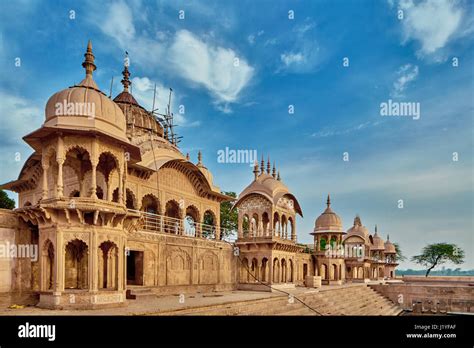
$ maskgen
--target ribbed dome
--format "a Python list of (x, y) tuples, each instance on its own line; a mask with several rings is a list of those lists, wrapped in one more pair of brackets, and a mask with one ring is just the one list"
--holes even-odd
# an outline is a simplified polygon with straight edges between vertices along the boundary
[(76, 130), (93, 130), (101, 132), (123, 141), (128, 142), (126, 135), (126, 126), (125, 117), (118, 105), (111, 100), (102, 92), (99, 89), (92, 77), (92, 71), (95, 70), (94, 60), (91, 43), (89, 42), (83, 65), (86, 70), (86, 76), (79, 84), (60, 91), (51, 96), (46, 104), (45, 111), (45, 127), (51, 127)]
[(359, 216), (356, 216), (354, 220), (354, 225), (350, 228), (347, 231), (346, 239), (350, 237), (351, 236), (358, 236), (365, 240), (366, 241), (368, 241), (369, 232), (367, 228), (366, 227), (362, 225), (361, 220)]
[(385, 250), (384, 241), (378, 235), (377, 230), (377, 226), (375, 229), (375, 233), (372, 238), (373, 243), (371, 247), (371, 250)]
[[(279, 174), (277, 175), (275, 169), (274, 169), (272, 174), (270, 174), (270, 161), (267, 164), (267, 172), (262, 171), (259, 175), (258, 170), (258, 163), (254, 168), (255, 180), (240, 193), (238, 200), (233, 206), (236, 206), (247, 196), (251, 194), (259, 194), (267, 198), (272, 204), (277, 205), (280, 199), (287, 198), (293, 201), (294, 209), (301, 217), (303, 214), (301, 208), (295, 196), (290, 192), (288, 188), (281, 180)], [(262, 160), (262, 169), (263, 167), (263, 158)]]
[(389, 237), (390, 236), (387, 236), (387, 240), (384, 244), (385, 250), (386, 255), (388, 253), (396, 253), (396, 249), (394, 244), (390, 242)]
[(315, 224), (314, 233), (321, 232), (331, 231), (338, 232), (343, 232), (342, 219), (334, 212), (332, 210), (330, 206), (330, 198), (328, 194), (327, 205), (327, 209), (316, 219)]

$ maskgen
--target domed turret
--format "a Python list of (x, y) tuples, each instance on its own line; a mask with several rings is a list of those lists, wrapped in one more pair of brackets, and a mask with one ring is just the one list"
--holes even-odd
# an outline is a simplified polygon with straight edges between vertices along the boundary
[(45, 112), (45, 121), (41, 128), (23, 138), (23, 139), (37, 151), (41, 150), (41, 139), (55, 133), (59, 132), (94, 135), (103, 135), (122, 144), (130, 154), (133, 160), (139, 159), (140, 155), (138, 149), (131, 145), (126, 135), (126, 123), (125, 116), (120, 107), (104, 94), (98, 87), (93, 78), (93, 72), (96, 68), (91, 42), (89, 41), (82, 66), (84, 67), (86, 74), (85, 78), (78, 84), (60, 91), (52, 95), (46, 103)]
[(330, 231), (339, 232), (344, 232), (342, 225), (342, 220), (336, 213), (332, 211), (331, 206), (330, 197), (328, 194), (327, 201), (327, 207), (325, 211), (316, 219), (315, 224), (314, 233), (321, 232), (326, 232)]
[(369, 233), (368, 229), (364, 226), (363, 226), (360, 218), (358, 214), (354, 219), (354, 223), (352, 227), (347, 230), (347, 232), (346, 239), (352, 236), (358, 236), (367, 242), (368, 241)]
[(164, 136), (163, 128), (159, 122), (154, 117), (154, 116), (139, 104), (129, 90), (129, 88), (132, 83), (130, 80), (130, 72), (128, 66), (128, 54), (125, 59), (124, 69), (122, 72), (123, 77), (121, 81), (124, 90), (114, 98), (114, 102), (117, 103), (125, 115), (127, 126), (128, 124), (127, 134), (132, 142), (138, 137), (145, 132), (151, 131), (160, 137)]
[(394, 244), (390, 242), (389, 237), (389, 235), (387, 235), (387, 239), (385, 243), (384, 242), (385, 254), (393, 253), (394, 254), (396, 253), (396, 249)]
[(126, 140), (125, 132), (126, 128), (125, 117), (119, 106), (106, 96), (98, 87), (93, 78), (92, 74), (96, 67), (94, 63), (94, 56), (92, 52), (92, 45), (90, 40), (85, 55), (85, 60), (82, 64), (86, 71), (86, 77), (78, 84), (53, 94), (47, 102), (45, 109), (45, 121), (44, 126), (61, 128), (90, 130), (94, 129), (112, 136), (121, 140)]
[(275, 205), (281, 204), (284, 205), (292, 204), (291, 209), (294, 209), (297, 214), (303, 216), (301, 208), (295, 196), (291, 193), (286, 185), (282, 182), (280, 177), (275, 168), (271, 171), (270, 159), (267, 163), (267, 170), (265, 173), (265, 164), (262, 156), (262, 159), (260, 169), (256, 161), (253, 172), (254, 174), (254, 181), (241, 192), (235, 205), (236, 206), (246, 197), (252, 194), (258, 194), (263, 196)]
[(371, 250), (385, 250), (384, 241), (378, 236), (377, 229), (377, 224), (375, 227), (375, 233), (372, 238), (372, 243)]

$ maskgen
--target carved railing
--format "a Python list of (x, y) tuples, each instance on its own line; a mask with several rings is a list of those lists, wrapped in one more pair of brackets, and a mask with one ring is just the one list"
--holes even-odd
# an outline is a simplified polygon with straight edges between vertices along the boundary
[[(246, 239), (247, 238), (278, 238), (286, 240), (292, 240), (292, 238), (291, 233), (283, 233), (282, 231), (273, 229), (269, 229), (265, 230), (243, 230), (242, 233), (242, 238)], [(293, 237), (296, 239), (296, 236)]]
[(234, 242), (236, 238), (236, 232), (218, 226), (194, 222), (190, 219), (185, 218), (183, 219), (175, 218), (157, 214), (129, 209), (129, 212), (140, 215), (136, 228), (150, 232), (163, 233), (183, 236), (200, 238), (212, 240), (216, 240), (216, 236), (220, 234), (220, 240), (230, 242)]

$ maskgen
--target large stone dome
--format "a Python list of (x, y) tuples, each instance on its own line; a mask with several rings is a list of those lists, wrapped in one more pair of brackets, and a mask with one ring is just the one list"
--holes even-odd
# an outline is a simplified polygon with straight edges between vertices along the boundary
[(86, 71), (86, 77), (78, 84), (58, 92), (49, 98), (46, 104), (45, 111), (45, 118), (44, 127), (59, 128), (73, 130), (94, 130), (111, 136), (119, 140), (128, 142), (126, 135), (126, 124), (125, 117), (120, 107), (109, 98), (99, 89), (92, 76), (92, 72), (96, 69), (92, 52), (92, 44), (89, 42), (83, 65)]
[(327, 207), (325, 211), (316, 219), (315, 224), (314, 233), (331, 231), (336, 232), (343, 232), (342, 219), (334, 212), (332, 210), (330, 206), (330, 198), (328, 194)]

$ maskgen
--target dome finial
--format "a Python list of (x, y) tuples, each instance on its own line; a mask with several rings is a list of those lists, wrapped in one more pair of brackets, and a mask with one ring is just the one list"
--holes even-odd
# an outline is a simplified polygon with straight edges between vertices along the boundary
[(279, 181), (281, 181), (280, 173), (278, 170), (277, 179)]
[(186, 160), (189, 161), (190, 160), (190, 156), (189, 151), (186, 155)]
[(200, 149), (198, 152), (198, 165), (202, 165), (202, 154)]
[(358, 213), (354, 219), (354, 226), (362, 226), (361, 220), (359, 214), (358, 216)]
[(94, 60), (95, 58), (92, 52), (92, 44), (90, 39), (88, 42), (87, 49), (86, 53), (84, 55), (85, 59), (83, 63), (82, 64), (86, 71), (86, 76), (90, 75), (91, 77), (93, 72), (95, 69), (96, 71), (96, 65), (94, 64)]
[(271, 170), (270, 157), (271, 156), (268, 156), (267, 165), (267, 174), (270, 174)]
[(387, 241), (390, 241), (389, 236), (389, 234), (387, 234)]
[(328, 192), (327, 201), (327, 207), (329, 208), (331, 203), (330, 200), (330, 195)]
[(255, 160), (254, 165), (254, 171), (253, 169), (254, 176), (254, 180), (256, 180), (258, 178), (259, 168), (258, 162), (259, 161)]
[(264, 172), (264, 167), (265, 163), (264, 162), (264, 157), (262, 153), (262, 155), (260, 167), (260, 174), (263, 174)]
[(374, 236), (377, 236), (377, 223), (375, 226), (375, 232)]
[(274, 160), (273, 165), (272, 174), (273, 178), (276, 178), (276, 167), (275, 162)]
[(132, 82), (129, 80), (130, 74), (129, 69), (128, 71), (129, 61), (128, 53), (126, 50), (125, 54), (124, 63), (124, 69), (122, 72), (123, 78), (121, 81), (121, 82), (124, 87), (124, 92), (129, 92), (129, 86), (130, 86)]

